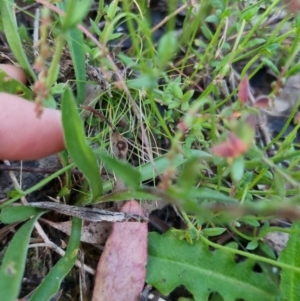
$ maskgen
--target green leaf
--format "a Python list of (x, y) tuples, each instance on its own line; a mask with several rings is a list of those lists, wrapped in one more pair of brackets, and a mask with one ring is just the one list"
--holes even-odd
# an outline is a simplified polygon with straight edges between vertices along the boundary
[(258, 222), (256, 217), (252, 215), (246, 215), (242, 217), (241, 217), (240, 221), (244, 222), (244, 223), (249, 225), (253, 227), (259, 227), (260, 225), (260, 223)]
[(226, 228), (214, 227), (216, 228), (211, 228), (203, 229), (202, 231), (203, 235), (207, 237), (212, 236), (216, 236), (220, 235), (226, 231)]
[[(287, 264), (289, 264), (295, 267), (300, 267), (300, 223), (295, 221), (292, 225), (291, 230), (297, 231), (290, 234), (289, 240), (285, 249), (281, 252), (278, 260)], [(282, 300), (292, 301), (296, 301), (300, 300), (300, 285), (299, 287), (300, 279), (300, 273), (295, 272), (287, 269), (282, 269), (281, 274), (281, 282), (280, 286), (281, 292), (281, 296)]]
[(161, 69), (172, 59), (176, 52), (178, 48), (178, 39), (176, 35), (175, 31), (169, 31), (160, 39), (158, 47), (158, 57), (160, 64), (161, 65), (159, 65)]
[(78, 114), (74, 98), (71, 91), (69, 87), (67, 87), (64, 92), (62, 98), (62, 118), (64, 133), (65, 141), (67, 149), (71, 157), (74, 162), (83, 173), (87, 180), (90, 186), (92, 195), (90, 202), (101, 196), (102, 192), (102, 182), (95, 154), (94, 153), (87, 143), (84, 130), (83, 123), (81, 119)]
[(139, 187), (142, 178), (140, 172), (129, 164), (129, 163), (116, 159), (108, 155), (107, 153), (101, 152), (99, 155), (100, 157), (103, 161), (106, 167), (115, 173), (117, 177), (121, 179), (128, 187), (135, 189)]
[(261, 301), (274, 301), (277, 295), (277, 289), (273, 282), (264, 274), (255, 272), (252, 269), (255, 262), (247, 260), (237, 264), (234, 260), (234, 254), (221, 250), (209, 251), (208, 247), (201, 241), (194, 242), (193, 244), (180, 240), (168, 231), (166, 234), (162, 235), (155, 233), (149, 233), (149, 241), (147, 273), (147, 282), (159, 290), (163, 295), (167, 295), (177, 287), (183, 285), (193, 296), (196, 301), (201, 301), (206, 300), (211, 292), (217, 292), (222, 295), (225, 301), (231, 301), (239, 299), (246, 301), (260, 300)]
[(208, 200), (214, 201), (217, 202), (234, 203), (238, 204), (237, 200), (218, 191), (207, 188), (200, 188), (194, 187), (191, 191), (190, 195), (194, 197), (199, 198), (201, 201)]
[(277, 171), (275, 171), (274, 177), (273, 188), (277, 195), (283, 198), (285, 198), (286, 194), (286, 182), (282, 175)]
[(128, 190), (115, 192), (103, 195), (102, 197), (98, 199), (95, 203), (99, 203), (113, 201), (122, 201), (132, 199), (141, 200), (145, 200), (150, 201), (148, 200), (157, 201), (158, 196), (151, 194), (148, 192), (143, 191), (143, 189), (139, 189), (141, 190), (136, 190), (132, 191)]
[(59, 291), (61, 283), (65, 277), (69, 272), (74, 265), (77, 258), (78, 251), (80, 244), (81, 231), (81, 227), (82, 221), (78, 218), (73, 217), (72, 222), (72, 230), (67, 249), (64, 257), (60, 259), (56, 265), (52, 268), (43, 281), (38, 287), (29, 300), (32, 301), (48, 301)]
[(177, 182), (180, 187), (184, 189), (189, 189), (192, 187), (196, 180), (197, 175), (201, 172), (200, 166), (200, 162), (199, 158), (195, 157), (190, 157), (185, 164), (181, 173), (179, 177)]
[(238, 156), (240, 157), (235, 158), (232, 164), (231, 169), (231, 177), (234, 182), (237, 183), (242, 179), (244, 172), (244, 160), (243, 156)]
[(0, 270), (0, 300), (11, 301), (15, 301), (19, 294), (24, 272), (29, 241), (33, 227), (35, 223), (41, 214), (35, 216), (27, 222), (18, 230), (9, 244), (5, 253)]
[[(78, 28), (73, 28), (67, 32), (67, 41), (69, 48), (76, 77), (77, 97), (78, 104), (82, 104), (85, 98), (86, 78), (86, 69), (85, 58), (84, 41), (83, 34)], [(57, 3), (57, 6), (65, 12), (65, 3)], [(64, 17), (61, 17), (62, 22)]]
[(78, 104), (82, 104), (85, 98), (86, 80), (86, 64), (85, 59), (84, 40), (82, 32), (76, 28), (68, 31), (67, 41), (72, 59), (73, 66), (74, 68), (76, 79), (77, 94), (77, 98)]
[(183, 104), (185, 102), (189, 102), (190, 100), (194, 94), (194, 90), (189, 90), (183, 95), (182, 100)]
[[(280, 71), (279, 71), (277, 66), (272, 61), (265, 57), (262, 58), (262, 62), (263, 62), (278, 76), (280, 76)], [(276, 49), (274, 49), (270, 52), (274, 53)]]
[(92, 4), (92, 0), (67, 0), (66, 13), (66, 14), (62, 19), (62, 27), (64, 31), (66, 31), (73, 28), (80, 23), (87, 14)]
[(252, 39), (247, 43), (245, 47), (249, 48), (254, 47), (258, 45), (266, 42), (266, 40), (262, 38), (255, 38), (257, 39)]
[(128, 83), (128, 87), (135, 89), (153, 89), (157, 87), (157, 78), (154, 76), (150, 74), (143, 74), (145, 75), (141, 75), (136, 79), (128, 80), (127, 85)]
[(118, 0), (113, 0), (108, 7), (107, 12), (107, 18), (108, 16), (109, 20), (111, 20), (115, 17), (116, 13), (118, 10)]
[(6, 207), (1, 210), (0, 221), (5, 224), (9, 224), (26, 220), (32, 216), (45, 211), (40, 209), (28, 206), (15, 206), (13, 207)]
[(249, 242), (246, 247), (247, 250), (255, 250), (258, 246), (258, 242), (257, 240), (253, 240)]
[(206, 22), (211, 23), (218, 23), (220, 22), (220, 18), (218, 16), (214, 15), (212, 15), (208, 16), (205, 20)]
[(13, 94), (16, 94), (21, 97), (26, 99), (31, 100), (32, 98), (32, 91), (31, 91), (24, 85), (20, 82), (12, 78), (8, 77), (8, 75), (2, 70), (0, 70), (0, 90), (1, 92), (5, 92)]
[(5, 33), (10, 48), (18, 62), (27, 75), (34, 79), (37, 77), (35, 75), (24, 51), (24, 48), (21, 41), (19, 36), (18, 29), (15, 16), (13, 12), (14, 12), (15, 2), (14, 0), (5, 0), (0, 2), (0, 16), (2, 23), (3, 29)]

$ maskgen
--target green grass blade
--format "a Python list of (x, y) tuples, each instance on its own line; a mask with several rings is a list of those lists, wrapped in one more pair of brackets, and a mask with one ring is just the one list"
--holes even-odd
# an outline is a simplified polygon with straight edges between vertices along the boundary
[(9, 245), (5, 253), (2, 264), (0, 268), (0, 300), (10, 301), (14, 301), (17, 299), (20, 289), (24, 271), (25, 267), (27, 253), (29, 241), (34, 224), (41, 214), (35, 216), (21, 227), (14, 236)]
[(73, 95), (68, 86), (64, 92), (62, 98), (62, 117), (65, 140), (66, 146), (69, 153), (72, 159), (77, 166), (83, 173), (89, 183), (91, 190), (91, 202), (102, 195), (102, 181), (100, 175), (98, 166), (95, 154), (87, 143), (85, 135), (83, 123), (81, 119), (78, 114)]
[[(77, 29), (78, 28), (73, 28), (67, 32), (67, 41), (70, 52), (75, 73), (76, 78), (77, 98), (78, 104), (82, 104), (85, 97), (86, 77), (85, 52), (84, 47), (84, 38), (82, 32)], [(61, 10), (65, 11), (65, 3), (57, 3), (57, 5)]]
[(51, 299), (58, 291), (60, 287), (61, 283), (65, 277), (69, 272), (75, 263), (77, 256), (80, 243), (81, 231), (81, 220), (77, 218), (73, 218), (72, 223), (72, 230), (70, 238), (66, 252), (64, 257), (58, 261), (58, 262), (51, 270), (44, 279), (40, 285), (30, 299), (30, 301), (47, 301)]
[(27, 75), (34, 79), (37, 78), (31, 67), (23, 48), (18, 31), (18, 29), (14, 12), (15, 1), (11, 0), (2, 0), (0, 3), (0, 10), (1, 16), (0, 16), (5, 34), (9, 45), (15, 57), (20, 65)]
[[(290, 233), (290, 237), (286, 247), (280, 254), (279, 261), (292, 265), (296, 267), (300, 267), (300, 222), (294, 222), (291, 229), (297, 232)], [(281, 282), (280, 287), (282, 300), (295, 301), (300, 300), (300, 285), (299, 287), (300, 279), (300, 273), (286, 269), (283, 269), (281, 273)]]
[(128, 163), (124, 161), (121, 161), (110, 156), (106, 153), (102, 152), (99, 155), (102, 160), (107, 168), (114, 172), (118, 178), (120, 178), (129, 188), (136, 189), (139, 187), (141, 180), (141, 175), (139, 171)]
[(69, 47), (76, 78), (77, 96), (77, 100), (78, 104), (83, 104), (85, 96), (86, 80), (86, 69), (85, 60), (84, 41), (83, 34), (76, 28), (69, 31), (67, 38), (67, 42)]

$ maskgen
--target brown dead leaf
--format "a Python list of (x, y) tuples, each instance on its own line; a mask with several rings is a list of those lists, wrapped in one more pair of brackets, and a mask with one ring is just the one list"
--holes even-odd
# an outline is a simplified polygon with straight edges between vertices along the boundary
[[(114, 223), (111, 234), (108, 239), (98, 265), (96, 275), (95, 284), (92, 301), (138, 301), (144, 285), (146, 275), (146, 271), (145, 267), (147, 262), (147, 238), (148, 232), (147, 227), (147, 223), (135, 222), (126, 222), (122, 223)], [(143, 211), (137, 201), (131, 200), (124, 205), (120, 211), (124, 212), (143, 215)]]
[[(92, 244), (97, 244), (104, 245), (110, 232), (112, 225), (112, 223), (108, 222), (97, 222), (83, 221), (83, 223), (81, 235), (81, 241), (84, 242)], [(70, 235), (72, 227), (72, 221), (69, 221), (57, 223), (52, 222), (44, 219), (39, 219), (42, 221), (46, 223), (56, 229), (68, 235)]]
[(281, 252), (286, 246), (289, 239), (289, 235), (288, 233), (280, 232), (269, 232), (261, 239), (270, 246), (277, 254)]

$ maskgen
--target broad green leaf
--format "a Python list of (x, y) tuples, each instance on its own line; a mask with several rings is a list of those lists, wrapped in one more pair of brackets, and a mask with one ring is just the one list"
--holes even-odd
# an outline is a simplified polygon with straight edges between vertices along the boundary
[(56, 265), (52, 268), (43, 281), (38, 287), (29, 300), (32, 301), (48, 301), (59, 291), (61, 283), (74, 265), (76, 260), (80, 244), (81, 231), (81, 227), (82, 221), (79, 219), (74, 217), (72, 220), (72, 230), (70, 238), (68, 242), (68, 246), (64, 257), (60, 259)]
[(107, 168), (114, 172), (118, 178), (119, 178), (129, 187), (135, 189), (140, 185), (141, 181), (141, 175), (139, 171), (133, 167), (128, 163), (114, 158), (108, 155), (107, 153), (101, 152), (99, 155), (102, 160)]
[(13, 94), (16, 94), (21, 97), (26, 99), (31, 100), (32, 98), (32, 92), (24, 85), (20, 82), (12, 78), (8, 77), (8, 75), (2, 70), (0, 70), (0, 90), (1, 92), (5, 92)]
[(1, 210), (0, 219), (1, 222), (5, 224), (9, 224), (21, 221), (23, 221), (29, 218), (34, 215), (35, 215), (44, 211), (40, 209), (28, 206), (15, 206), (13, 207), (6, 207)]
[(20, 39), (16, 19), (14, 14), (15, 0), (2, 0), (0, 3), (0, 16), (4, 32), (9, 45), (15, 57), (22, 68), (31, 78), (35, 79), (36, 77), (35, 73), (34, 73), (25, 53), (24, 48)]
[(160, 68), (162, 68), (172, 59), (176, 52), (178, 48), (178, 39), (175, 31), (169, 31), (160, 39), (158, 47), (158, 57), (160, 64)]
[(91, 201), (95, 200), (95, 199), (100, 197), (102, 193), (102, 182), (95, 154), (87, 143), (85, 135), (83, 123), (81, 119), (78, 114), (74, 98), (70, 89), (67, 87), (64, 92), (62, 99), (62, 118), (64, 133), (65, 141), (67, 149), (72, 159), (79, 169), (81, 170), (88, 181), (91, 189)]
[(28, 247), (29, 242), (32, 230), (35, 223), (41, 214), (35, 216), (27, 222), (18, 230), (9, 244), (6, 250), (0, 269), (0, 300), (11, 301), (15, 301), (19, 294), (23, 277), (25, 266)]
[(224, 299), (224, 301), (231, 301), (239, 299), (246, 301), (260, 300), (261, 301), (274, 301), (277, 295), (277, 290), (275, 285), (265, 274), (252, 271), (255, 262), (247, 260), (237, 264), (234, 259), (234, 254), (220, 250), (210, 251), (206, 245), (201, 241), (197, 241), (191, 244), (174, 236), (171, 232), (168, 232), (162, 236), (156, 233), (150, 233), (149, 240), (147, 274), (147, 282), (159, 290), (163, 295), (167, 295), (177, 287), (182, 285), (191, 293), (196, 301), (201, 301), (206, 300), (211, 292), (218, 292)]
[[(281, 252), (279, 257), (279, 261), (289, 264), (296, 267), (300, 267), (300, 223), (295, 221), (290, 229), (296, 231), (290, 234), (289, 240), (285, 249)], [(300, 279), (300, 273), (295, 272), (287, 269), (282, 269), (281, 274), (281, 282), (280, 287), (282, 300), (287, 301), (296, 301), (300, 300), (300, 285), (299, 287)]]

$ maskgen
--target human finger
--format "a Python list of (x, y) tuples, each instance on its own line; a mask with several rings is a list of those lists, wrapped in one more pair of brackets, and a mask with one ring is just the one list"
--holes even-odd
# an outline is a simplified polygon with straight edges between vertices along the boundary
[(37, 118), (35, 111), (35, 104), (25, 100), (18, 96), (5, 93), (0, 93), (0, 159), (15, 160), (32, 160), (42, 158), (58, 152), (64, 149), (64, 142), (61, 118), (61, 111), (50, 109), (45, 108), (41, 116)]

